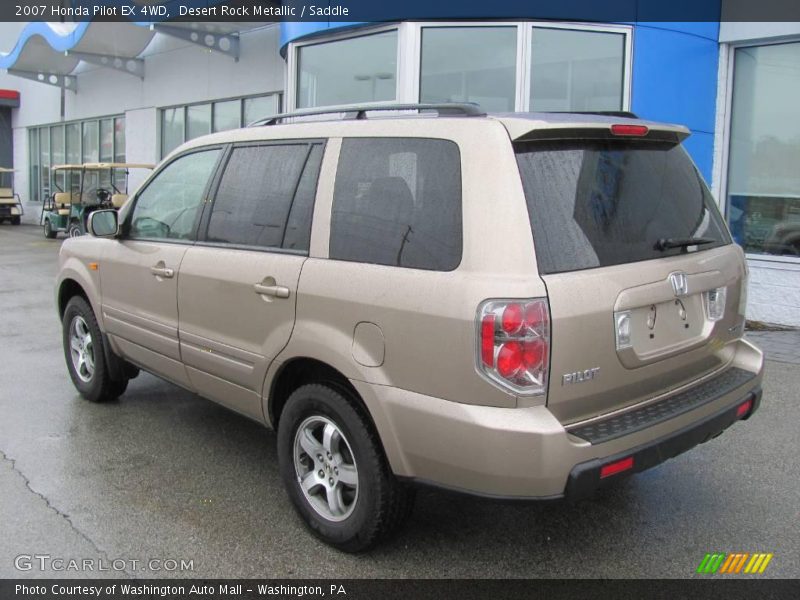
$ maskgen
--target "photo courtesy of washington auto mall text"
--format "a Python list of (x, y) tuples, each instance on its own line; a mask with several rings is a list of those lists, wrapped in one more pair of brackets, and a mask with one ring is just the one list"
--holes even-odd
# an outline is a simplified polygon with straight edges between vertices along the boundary
[(800, 599), (800, 435), (800, 2), (794, 0), (13, 0), (0, 2), (0, 600), (345, 598), (357, 600)]
[(92, 585), (64, 582), (41, 584), (15, 584), (13, 591), (15, 597), (26, 598), (162, 598), (221, 598), (292, 597), (296, 598), (347, 597), (345, 584), (308, 585), (296, 584), (240, 583), (228, 583), (206, 582), (193, 584), (173, 583), (108, 583)]

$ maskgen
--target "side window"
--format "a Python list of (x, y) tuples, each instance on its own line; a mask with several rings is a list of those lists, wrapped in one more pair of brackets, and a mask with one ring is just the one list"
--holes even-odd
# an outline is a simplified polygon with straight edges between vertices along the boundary
[(445, 140), (406, 138), (353, 138), (343, 140), (334, 191), (329, 258), (420, 269), (447, 271), (455, 269), (461, 261), (462, 245), (462, 216), (460, 154), (456, 143)]
[(138, 196), (132, 213), (128, 234), (129, 238), (160, 239), (192, 239), (195, 222), (204, 200), (204, 192), (220, 153), (219, 148), (191, 153), (178, 158), (163, 169)]
[(208, 226), (207, 241), (214, 242), (308, 251), (312, 211), (322, 150), (322, 144), (291, 144), (237, 147), (232, 152), (216, 194)]

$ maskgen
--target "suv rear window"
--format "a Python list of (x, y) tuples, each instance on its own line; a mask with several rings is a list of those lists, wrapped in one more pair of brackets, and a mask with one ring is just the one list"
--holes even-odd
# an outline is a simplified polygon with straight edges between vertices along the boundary
[(460, 264), (462, 248), (462, 221), (460, 155), (457, 144), (448, 140), (405, 138), (352, 138), (343, 140), (334, 191), (330, 244), (330, 258), (402, 267), (446, 271), (453, 270)]
[(727, 244), (731, 241), (711, 194), (691, 160), (680, 145), (664, 142), (619, 140), (556, 140), (519, 143), (515, 149), (527, 203), (540, 272), (546, 274), (580, 270), (640, 261), (678, 254), (683, 249), (673, 248), (662, 251), (655, 248), (659, 239), (709, 238), (715, 241), (696, 247), (703, 250)]

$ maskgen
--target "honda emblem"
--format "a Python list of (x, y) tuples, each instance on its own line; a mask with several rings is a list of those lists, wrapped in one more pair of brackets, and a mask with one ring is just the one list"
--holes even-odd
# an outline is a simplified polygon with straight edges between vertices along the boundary
[(669, 275), (669, 279), (671, 283), (675, 296), (684, 296), (688, 294), (688, 280), (686, 272), (674, 272)]

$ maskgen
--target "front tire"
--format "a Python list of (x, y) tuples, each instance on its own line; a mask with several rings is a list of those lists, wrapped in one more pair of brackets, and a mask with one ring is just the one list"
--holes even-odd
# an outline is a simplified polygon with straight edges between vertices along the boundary
[(125, 391), (128, 382), (127, 377), (116, 381), (110, 378), (106, 358), (103, 336), (91, 307), (82, 296), (74, 296), (67, 304), (62, 321), (62, 335), (65, 357), (69, 373), (74, 385), (84, 398), (93, 402), (106, 402), (117, 398)]
[(324, 384), (310, 384), (300, 387), (291, 394), (281, 415), (278, 430), (278, 456), (281, 475), (293, 505), (312, 532), (323, 541), (344, 551), (358, 552), (368, 548), (395, 531), (409, 515), (413, 504), (413, 490), (398, 482), (390, 470), (377, 435), (367, 417), (354, 401), (336, 389)]
[(54, 230), (51, 223), (49, 219), (44, 221), (44, 236), (48, 239), (54, 239), (57, 235), (57, 231)]

